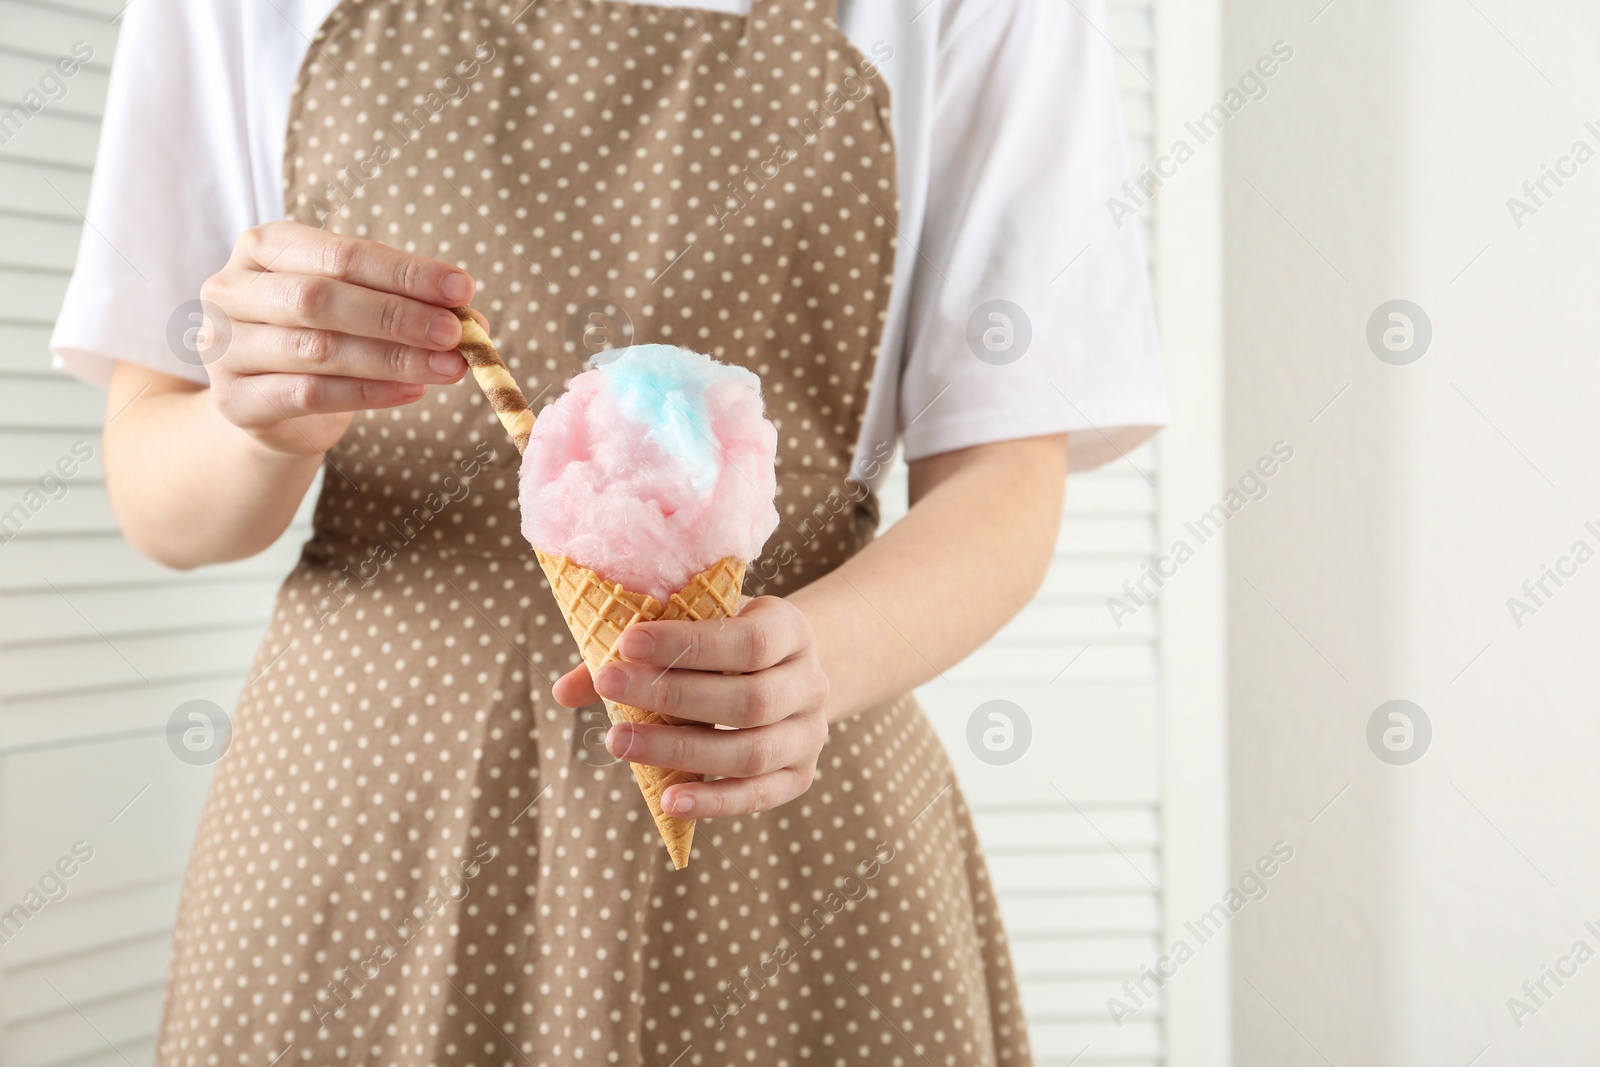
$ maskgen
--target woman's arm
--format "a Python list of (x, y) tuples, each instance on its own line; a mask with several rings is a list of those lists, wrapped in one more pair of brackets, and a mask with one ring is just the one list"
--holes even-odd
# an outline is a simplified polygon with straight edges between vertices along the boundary
[(348, 238), (298, 223), (276, 222), (242, 233), (227, 264), (201, 290), (221, 321), (206, 323), (200, 339), (210, 379), (210, 388), (120, 361), (111, 380), (105, 446), (108, 494), (124, 534), (142, 553), (179, 568), (243, 558), (269, 546), (286, 529), (327, 451), (343, 434), (356, 411), (392, 407), (416, 401), (430, 385), (458, 382), (467, 368), (458, 351), (461, 323), (446, 309), (467, 304), (474, 292), (473, 279), (448, 263), (406, 254), (378, 242)]
[[(933, 678), (970, 654), (1019, 611), (1038, 590), (1052, 556), (1063, 506), (1067, 469), (1067, 447), (1063, 435), (985, 445), (929, 457), (910, 464), (910, 511), (900, 522), (835, 571), (787, 598), (810, 619), (832, 692), (826, 709), (830, 723), (888, 701)], [(987, 584), (972, 587), (970, 571), (981, 567)]]
[[(735, 618), (714, 622), (636, 623), (618, 641), (623, 661), (607, 666), (593, 684), (583, 666), (566, 675), (552, 690), (557, 700), (572, 708), (592, 702), (599, 696), (706, 724), (702, 726), (614, 725), (606, 735), (608, 751), (630, 761), (725, 777), (720, 781), (672, 786), (662, 797), (668, 811), (696, 817), (748, 813), (783, 804), (809, 789), (830, 723), (893, 699), (951, 667), (998, 630), (1038, 589), (1052, 554), (1063, 503), (1067, 465), (1066, 438), (1058, 435), (980, 446), (923, 459), (911, 464), (910, 512), (879, 539), (837, 569), (786, 599), (763, 597), (750, 601)], [(969, 568), (990, 564), (984, 585), (969, 585)], [(713, 730), (714, 725), (737, 727), (737, 732)]]
[(108, 398), (108, 422), (103, 435), (108, 496), (123, 533), (140, 552), (171, 567), (186, 568), (248, 556), (269, 547), (288, 526), (321, 463), (320, 453), (297, 455), (268, 449), (219, 415), (208, 388), (134, 364), (119, 362), (113, 371)]

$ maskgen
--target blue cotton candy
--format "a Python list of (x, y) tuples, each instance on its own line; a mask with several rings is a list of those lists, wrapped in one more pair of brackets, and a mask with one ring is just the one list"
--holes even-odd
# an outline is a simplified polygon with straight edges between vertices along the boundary
[(710, 493), (721, 469), (705, 392), (713, 380), (742, 375), (755, 379), (748, 371), (714, 362), (703, 355), (669, 345), (646, 344), (604, 354), (592, 361), (604, 378), (608, 392), (626, 417), (645, 426), (647, 437), (678, 460), (683, 469), (689, 473), (696, 493)]

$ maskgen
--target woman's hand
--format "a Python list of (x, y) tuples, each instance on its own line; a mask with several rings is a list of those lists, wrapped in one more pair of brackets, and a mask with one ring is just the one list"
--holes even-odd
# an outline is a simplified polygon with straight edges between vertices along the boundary
[(356, 411), (394, 407), (418, 400), (429, 385), (460, 381), (467, 367), (459, 353), (460, 323), (448, 309), (468, 304), (476, 291), (472, 278), (449, 263), (407, 254), (378, 242), (341, 236), (287, 220), (244, 231), (227, 265), (203, 285), (200, 295), (227, 316), (222, 323), (207, 321), (199, 340), (210, 378), (212, 400), (222, 416), (274, 452), (320, 456), (342, 436)]
[(830, 687), (818, 657), (809, 620), (798, 608), (782, 598), (767, 596), (748, 601), (736, 616), (723, 620), (634, 623), (618, 640), (622, 661), (606, 665), (592, 683), (586, 666), (577, 668), (555, 683), (552, 695), (566, 707), (581, 707), (601, 697), (705, 725), (616, 724), (606, 733), (606, 748), (616, 757), (636, 763), (719, 776), (723, 780), (672, 786), (662, 796), (666, 812), (693, 818), (739, 815), (775, 808), (809, 789), (829, 730), (824, 710)]

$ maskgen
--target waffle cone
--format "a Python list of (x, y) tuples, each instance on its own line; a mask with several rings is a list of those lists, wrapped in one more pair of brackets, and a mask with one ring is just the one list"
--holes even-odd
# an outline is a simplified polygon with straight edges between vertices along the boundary
[[(607, 663), (619, 658), (614, 647), (625, 627), (638, 621), (722, 619), (737, 612), (746, 564), (733, 558), (724, 559), (696, 575), (664, 605), (653, 597), (633, 592), (566, 558), (536, 552), (564, 618), (592, 675)], [(660, 796), (669, 785), (704, 780), (702, 775), (638, 764), (630, 765), (676, 869), (687, 867), (696, 822), (663, 812)], [(676, 718), (607, 700), (605, 704), (612, 723), (681, 724)]]
[[(652, 597), (631, 591), (566, 558), (535, 551), (559, 607), (592, 674), (617, 657), (615, 645), (623, 630), (635, 621), (719, 619), (736, 613), (746, 564), (728, 557), (696, 575), (664, 605)], [(526, 451), (535, 417), (521, 390), (473, 311), (465, 307), (454, 310), (462, 326), (461, 353), (519, 453)], [(631, 763), (633, 772), (677, 870), (687, 867), (696, 821), (668, 815), (661, 808), (661, 795), (669, 785), (702, 780), (703, 776)], [(607, 700), (606, 705), (612, 722), (679, 724), (677, 719)]]

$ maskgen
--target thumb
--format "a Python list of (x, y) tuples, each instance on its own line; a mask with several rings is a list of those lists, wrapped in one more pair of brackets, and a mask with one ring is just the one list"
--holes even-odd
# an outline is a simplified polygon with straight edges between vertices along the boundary
[(561, 705), (568, 708), (577, 708), (600, 702), (601, 698), (596, 692), (587, 665), (580, 665), (556, 681), (551, 688), (552, 697)]

